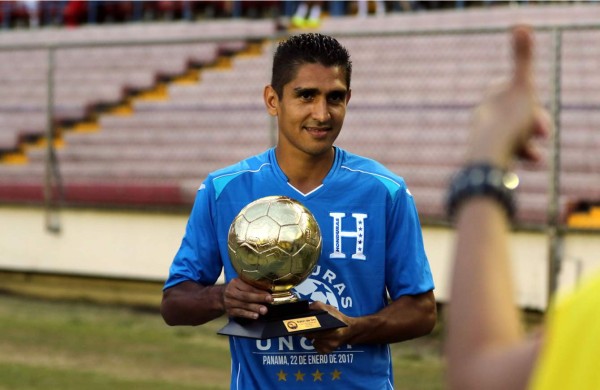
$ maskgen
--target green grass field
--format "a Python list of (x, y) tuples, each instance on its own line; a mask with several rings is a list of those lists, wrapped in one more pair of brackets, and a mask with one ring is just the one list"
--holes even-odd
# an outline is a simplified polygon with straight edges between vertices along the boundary
[[(21, 390), (30, 389), (95, 390), (143, 389), (147, 390), (172, 389), (228, 389), (230, 364), (227, 338), (215, 333), (225, 322), (218, 321), (199, 327), (169, 327), (164, 324), (156, 308), (137, 309), (133, 307), (70, 301), (48, 300), (0, 293), (0, 389)], [(431, 337), (393, 345), (396, 389), (421, 390), (442, 389), (443, 362), (440, 356), (440, 333), (438, 328)]]

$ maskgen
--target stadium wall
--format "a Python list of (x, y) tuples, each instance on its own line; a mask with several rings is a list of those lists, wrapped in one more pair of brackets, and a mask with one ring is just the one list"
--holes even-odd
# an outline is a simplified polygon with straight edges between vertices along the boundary
[[(44, 224), (45, 214), (44, 208), (3, 206), (0, 211), (0, 269), (7, 271), (56, 274), (161, 282), (165, 279), (172, 259), (181, 242), (187, 220), (187, 214), (182, 213), (117, 211), (85, 209), (64, 209), (60, 211), (61, 230), (58, 234), (47, 231)], [(511, 233), (511, 249), (516, 286), (515, 294), (520, 305), (524, 308), (539, 310), (545, 309), (547, 302), (549, 238), (546, 232), (520, 230)], [(565, 238), (562, 250), (564, 262), (559, 280), (560, 289), (573, 287), (580, 278), (600, 266), (600, 241), (592, 234), (569, 232)], [(447, 282), (450, 276), (454, 234), (451, 228), (424, 226), (424, 238), (427, 252), (431, 263), (436, 284), (436, 295), (441, 302), (446, 302), (448, 295)]]
[(103, 210), (79, 209), (69, 209), (60, 211), (61, 229), (59, 233), (53, 233), (46, 230), (44, 222), (46, 212), (41, 208), (13, 207), (0, 207), (0, 269), (7, 270), (48, 273), (59, 273), (131, 279), (154, 280), (164, 280), (173, 256), (179, 245), (185, 229), (186, 215), (146, 212), (126, 212)]

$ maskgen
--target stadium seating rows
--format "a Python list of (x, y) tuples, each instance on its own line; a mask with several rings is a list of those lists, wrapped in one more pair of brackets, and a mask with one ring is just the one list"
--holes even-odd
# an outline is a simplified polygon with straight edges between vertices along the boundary
[[(67, 42), (77, 43), (107, 40), (187, 39), (194, 36), (213, 37), (220, 41), (166, 46), (69, 48), (56, 53), (56, 111), (61, 119), (90, 119), (90, 114), (103, 102), (126, 106), (126, 116), (108, 112), (93, 118), (92, 131), (63, 131), (57, 158), (68, 204), (151, 206), (189, 206), (202, 179), (208, 172), (265, 149), (273, 143), (273, 123), (264, 110), (261, 95), (270, 73), (271, 42), (263, 45), (261, 55), (231, 57), (231, 67), (207, 68), (224, 52), (238, 51), (248, 44), (240, 36), (255, 40), (275, 34), (273, 21), (231, 21), (196, 23), (82, 27), (76, 35), (59, 29), (45, 35), (16, 31), (0, 36), (0, 45)], [(442, 218), (444, 190), (451, 175), (461, 161), (468, 132), (470, 110), (481, 97), (490, 81), (508, 72), (510, 48), (505, 35), (486, 31), (476, 34), (357, 36), (356, 29), (367, 31), (463, 27), (506, 26), (518, 16), (533, 17), (535, 24), (574, 21), (589, 23), (600, 7), (570, 6), (528, 7), (422, 13), (368, 19), (357, 25), (355, 17), (325, 19), (321, 31), (337, 34), (353, 55), (352, 99), (339, 145), (360, 154), (376, 158), (405, 178), (424, 218)], [(564, 214), (575, 200), (600, 197), (600, 159), (595, 151), (600, 143), (600, 136), (594, 131), (600, 120), (600, 79), (596, 74), (598, 58), (597, 30), (576, 30), (564, 32), (561, 89), (561, 144), (560, 209)], [(47, 68), (45, 51), (0, 51), (0, 102), (0, 150), (18, 149), (17, 141), (31, 134), (42, 135), (46, 124), (44, 72)], [(27, 164), (0, 164), (0, 202), (39, 202), (43, 197), (45, 149), (30, 146), (26, 148)], [(519, 190), (519, 221), (534, 224), (546, 221), (551, 179), (548, 161), (542, 171), (519, 165), (518, 170), (524, 181)], [(553, 89), (552, 66), (552, 32), (544, 31), (538, 34), (537, 82), (549, 108)], [(170, 83), (158, 97), (126, 99), (134, 91), (149, 90), (162, 80), (172, 81), (190, 69), (200, 69), (199, 82)], [(544, 154), (550, 158), (551, 141), (540, 142)], [(19, 72), (10, 71), (4, 64), (20, 62)]]
[(597, 25), (600, 15), (600, 8), (595, 4), (588, 4), (581, 2), (575, 4), (554, 2), (554, 4), (545, 3), (520, 6), (472, 7), (457, 11), (449, 10), (434, 12), (398, 13), (387, 15), (385, 22), (378, 18), (362, 18), (358, 24), (355, 18), (335, 18), (329, 19), (323, 24), (321, 31), (325, 33), (357, 33), (390, 31), (388, 32), (470, 28), (477, 29), (503, 28), (518, 23), (526, 23), (533, 26)]
[[(82, 120), (91, 114), (98, 105), (119, 103), (132, 92), (144, 91), (153, 87), (161, 80), (184, 74), (191, 67), (205, 66), (216, 61), (220, 54), (238, 51), (245, 47), (248, 39), (259, 39), (265, 36), (272, 36), (275, 30), (274, 22), (266, 20), (247, 21), (232, 20), (225, 22), (179, 23), (151, 23), (113, 26), (84, 26), (75, 31), (70, 29), (43, 29), (27, 31), (16, 30), (0, 34), (0, 48), (9, 46), (12, 50), (0, 50), (0, 117), (5, 118), (0, 124), (0, 151), (7, 151), (15, 148), (22, 134), (42, 133), (46, 123), (48, 52), (44, 49), (44, 45), (72, 45), (57, 49), (55, 53), (54, 92), (55, 115), (57, 120)], [(98, 41), (119, 43), (152, 42), (156, 44), (140, 46), (83, 47)], [(194, 40), (207, 40), (185, 44), (159, 44), (169, 40)], [(22, 46), (32, 48), (38, 47), (40, 50), (17, 50)]]

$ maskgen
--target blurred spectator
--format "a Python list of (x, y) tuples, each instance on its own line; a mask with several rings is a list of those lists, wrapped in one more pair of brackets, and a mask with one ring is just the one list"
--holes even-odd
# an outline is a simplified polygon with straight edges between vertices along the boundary
[(70, 27), (74, 27), (86, 22), (87, 14), (87, 6), (86, 1), (80, 0), (70, 0), (66, 6), (63, 11), (63, 22), (65, 26)]
[(64, 1), (39, 1), (38, 4), (39, 17), (40, 25), (48, 26), (49, 25), (56, 25), (58, 26), (63, 25), (63, 18), (64, 8), (68, 5), (68, 1), (62, 0)]
[(320, 25), (323, 1), (303, 1), (299, 3), (295, 13), (292, 18), (292, 26), (298, 28), (305, 28), (303, 27), (314, 28)]
[(18, 1), (2, 1), (0, 11), (0, 18), (2, 21), (2, 28), (8, 28), (20, 26), (27, 25), (29, 17), (26, 6), (22, 2)]
[[(274, 18), (279, 16), (281, 12), (282, 2), (280, 1), (232, 1), (239, 10), (238, 16), (243, 16), (249, 18)], [(232, 2), (230, 1), (226, 1), (221, 3), (227, 3)]]
[(18, 0), (25, 6), (28, 15), (29, 27), (39, 27), (40, 23), (39, 16), (39, 2), (36, 0)]
[(157, 1), (158, 9), (160, 14), (164, 20), (173, 20), (177, 19), (188, 20), (192, 20), (192, 5), (190, 1)]
[(357, 0), (357, 16), (362, 17), (367, 17), (369, 14), (369, 3), (374, 3), (375, 7), (375, 16), (381, 16), (385, 15), (386, 11), (386, 6), (384, 0), (376, 0), (372, 1), (368, 0)]
[(347, 1), (337, 0), (333, 1), (331, 1), (327, 2), (327, 6), (329, 14), (330, 15), (334, 17), (347, 15)]
[(101, 23), (114, 23), (136, 21), (141, 21), (142, 19), (144, 7), (147, 2), (141, 1), (87, 1), (86, 18), (88, 23), (92, 24)]
[[(157, 21), (188, 20), (222, 18), (276, 18), (283, 15), (291, 19), (291, 26), (315, 28), (319, 26), (324, 12), (333, 17), (351, 15), (365, 16), (371, 14), (382, 15), (388, 12), (414, 11), (447, 8), (461, 8), (475, 6), (486, 6), (506, 3), (501, 1), (487, 0), (480, 2), (467, 2), (463, 0), (453, 1), (433, 1), (399, 0), (395, 1), (373, 0), (296, 1), (288, 0), (258, 1), (226, 0), (222, 1), (204, 0), (117, 1), (113, 0), (0, 0), (0, 23), (3, 28), (11, 28), (28, 26), (32, 27), (48, 25), (63, 25), (72, 27), (87, 23), (94, 24), (148, 21)], [(528, 0), (514, 0), (508, 2), (518, 4), (525, 4)]]

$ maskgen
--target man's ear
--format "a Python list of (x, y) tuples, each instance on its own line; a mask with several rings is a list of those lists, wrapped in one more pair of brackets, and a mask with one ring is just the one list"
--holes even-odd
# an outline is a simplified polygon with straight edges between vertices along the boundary
[(263, 96), (267, 111), (271, 116), (277, 116), (278, 109), (279, 103), (279, 98), (276, 92), (271, 85), (265, 86)]

